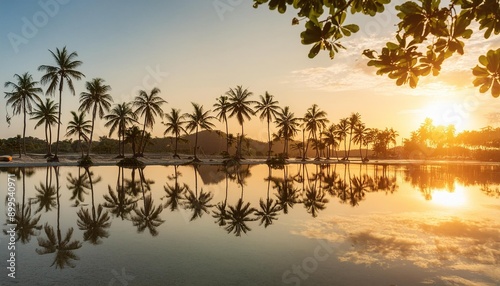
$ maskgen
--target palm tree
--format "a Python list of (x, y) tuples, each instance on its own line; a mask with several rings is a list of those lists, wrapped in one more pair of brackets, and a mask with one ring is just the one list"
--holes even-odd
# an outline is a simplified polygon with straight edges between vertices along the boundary
[(265, 96), (260, 95), (260, 101), (256, 103), (255, 109), (255, 113), (261, 112), (259, 118), (267, 121), (268, 137), (268, 143), (269, 147), (268, 154), (268, 160), (270, 159), (272, 146), (270, 127), (271, 120), (273, 119), (275, 120), (279, 112), (278, 101), (274, 101), (273, 96), (266, 91)]
[(396, 144), (396, 139), (399, 135), (399, 133), (391, 127), (391, 128), (387, 130), (388, 134), (388, 144), (393, 143), (395, 148)]
[(220, 121), (224, 121), (226, 129), (226, 152), (225, 156), (229, 156), (229, 150), (230, 140), (228, 132), (228, 126), (227, 115), (230, 104), (228, 100), (228, 96), (225, 96), (221, 95), (221, 96), (217, 98), (217, 102), (213, 105), (214, 109), (214, 112), (218, 112), (216, 116), (216, 118)]
[(339, 140), (344, 141), (344, 158), (341, 160), (347, 160), (347, 141), (346, 139), (349, 127), (348, 122), (348, 118), (342, 118), (336, 128), (336, 134), (339, 139)]
[(110, 127), (109, 137), (113, 134), (115, 130), (117, 130), (119, 143), (119, 156), (124, 157), (124, 150), (125, 134), (127, 126), (131, 124), (137, 123), (137, 116), (133, 111), (130, 103), (125, 103), (117, 104), (111, 109), (110, 113), (103, 117), (108, 121), (105, 123), (105, 127)]
[[(159, 96), (160, 89), (154, 87), (148, 95), (146, 91), (142, 90), (139, 91), (139, 95), (135, 98), (133, 104), (137, 109), (133, 112), (137, 115), (139, 115), (144, 118), (143, 128), (142, 132), (141, 139), (138, 150), (142, 150), (142, 145), (146, 143), (144, 143), (145, 131), (147, 127), (152, 128), (155, 122), (155, 117), (158, 116), (163, 117), (164, 112), (161, 107), (162, 104), (167, 103), (164, 99)], [(141, 156), (144, 154), (139, 154), (137, 155)]]
[(178, 146), (178, 142), (181, 132), (187, 133), (183, 125), (184, 125), (185, 122), (183, 121), (185, 117), (185, 114), (180, 115), (180, 110), (178, 109), (172, 108), (170, 112), (170, 113), (165, 115), (167, 121), (163, 123), (167, 128), (164, 132), (164, 136), (168, 133), (172, 133), (175, 137), (175, 148), (174, 152), (173, 157), (180, 158), (178, 154), (177, 155)]
[(143, 141), (144, 139), (143, 143), (141, 151), (140, 149), (140, 154), (144, 154), (146, 146), (149, 144), (151, 144), (152, 136), (150, 132), (147, 132), (144, 134)]
[(45, 135), (47, 143), (47, 152), (46, 157), (51, 157), (52, 155), (51, 149), (52, 141), (52, 131), (51, 126), (57, 123), (58, 117), (57, 119), (57, 114), (58, 104), (52, 100), (47, 97), (45, 103), (43, 102), (36, 103), (36, 107), (31, 114), (31, 119), (38, 120), (34, 128), (36, 129), (39, 126), (43, 124), (45, 125)]
[(96, 116), (98, 115), (102, 119), (105, 111), (109, 112), (111, 105), (111, 103), (113, 100), (110, 94), (108, 93), (112, 88), (108, 85), (104, 84), (104, 80), (101, 78), (95, 78), (90, 81), (86, 82), (86, 87), (87, 91), (80, 93), (80, 104), (79, 111), (83, 112), (85, 111), (89, 113), (92, 109), (92, 120), (91, 118), (92, 125), (90, 133), (89, 143), (87, 151), (87, 155), (88, 157), (92, 146), (92, 141), (95, 123)]
[(85, 119), (85, 115), (83, 112), (79, 114), (78, 115), (75, 111), (71, 111), (73, 118), (68, 124), (66, 136), (78, 135), (78, 137), (80, 144), (81, 152), (81, 156), (83, 159), (83, 151), (82, 138), (87, 142), (89, 141), (87, 134), (91, 132), (91, 125), (90, 121)]
[(229, 105), (228, 112), (230, 112), (229, 117), (237, 116), (236, 117), (238, 121), (241, 126), (241, 134), (239, 140), (236, 157), (240, 160), (242, 157), (242, 141), (244, 134), (244, 125), (245, 118), (250, 120), (254, 112), (250, 106), (256, 102), (247, 99), (254, 94), (247, 89), (243, 89), (242, 86), (237, 86), (235, 89), (231, 88), (225, 94), (229, 97)]
[(354, 128), (353, 132), (354, 134), (353, 139), (354, 143), (355, 143), (359, 144), (359, 148), (360, 158), (363, 162), (362, 150), (362, 146), (366, 141), (366, 137), (369, 130), (366, 127), (364, 123), (358, 122), (358, 123)]
[(329, 148), (333, 148), (337, 160), (339, 159), (337, 149), (340, 144), (340, 139), (337, 134), (337, 125), (333, 124), (327, 128), (327, 129), (322, 132), (324, 142), (326, 143)]
[(132, 151), (134, 158), (139, 153), (136, 147), (140, 142), (137, 141), (140, 140), (141, 133), (140, 129), (136, 126), (134, 125), (126, 130), (125, 132), (124, 143), (131, 143), (132, 147)]
[(379, 130), (375, 128), (371, 128), (367, 133), (365, 140), (365, 143), (366, 147), (364, 161), (368, 161), (368, 149), (370, 143), (374, 143), (376, 140), (377, 135), (379, 131)]
[(25, 137), (26, 129), (27, 117), (27, 113), (30, 113), (32, 110), (32, 103), (36, 101), (40, 102), (41, 101), (38, 94), (43, 92), (41, 88), (37, 87), (38, 82), (34, 81), (32, 76), (27, 72), (21, 75), (15, 74), (16, 83), (8, 81), (4, 85), (5, 88), (12, 88), (12, 92), (5, 92), (5, 98), (7, 98), (7, 105), (11, 105), (14, 115), (19, 114), (22, 112), (24, 117), (23, 132), (23, 154), (26, 155)]
[[(307, 111), (303, 118), (305, 130), (309, 131), (308, 142), (312, 134), (313, 140), (317, 140), (317, 132), (322, 129), (326, 128), (326, 124), (330, 121), (326, 118), (327, 112), (320, 110), (317, 104), (313, 104)], [(319, 148), (316, 148), (316, 159), (319, 159)], [(306, 150), (303, 155), (305, 159), (305, 153), (307, 153), (307, 146)]]
[(59, 90), (58, 119), (57, 137), (55, 155), (51, 160), (58, 161), (58, 149), (60, 138), (61, 115), (62, 97), (62, 93), (65, 80), (72, 94), (75, 95), (75, 92), (73, 83), (73, 79), (79, 80), (86, 75), (76, 70), (82, 63), (81, 61), (74, 59), (79, 55), (75, 52), (69, 53), (68, 52), (65, 46), (62, 50), (56, 49), (56, 53), (49, 50), (56, 62), (56, 66), (42, 65), (37, 70), (45, 72), (41, 79), (41, 84), (50, 84), (45, 94), (54, 95), (57, 89)]
[(361, 121), (361, 115), (358, 113), (352, 113), (348, 120), (349, 132), (349, 137), (350, 135), (349, 142), (349, 146), (347, 155), (347, 159), (349, 159), (350, 151), (351, 147), (352, 137), (354, 129)]
[(277, 124), (278, 132), (285, 140), (283, 153), (285, 157), (288, 157), (288, 144), (289, 140), (295, 136), (298, 131), (299, 123), (300, 119), (295, 117), (294, 113), (290, 112), (289, 107), (285, 105), (285, 108), (281, 109), (274, 123)]
[(194, 161), (201, 161), (197, 157), (198, 135), (199, 129), (206, 130), (212, 130), (215, 125), (209, 121), (216, 118), (210, 115), (210, 110), (206, 111), (203, 111), (203, 108), (204, 107), (192, 102), (193, 107), (194, 109), (193, 113), (189, 114), (187, 113), (183, 115), (187, 118), (187, 124), (186, 129), (190, 132), (196, 130), (195, 137), (194, 157)]

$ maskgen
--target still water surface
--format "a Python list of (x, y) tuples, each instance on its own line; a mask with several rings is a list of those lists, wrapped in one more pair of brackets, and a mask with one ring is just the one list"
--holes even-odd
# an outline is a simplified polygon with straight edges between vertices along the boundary
[[(0, 242), (1, 285), (377, 285), (500, 285), (500, 167), (469, 165), (429, 166), (419, 165), (397, 166), (339, 165), (289, 165), (282, 169), (270, 169), (266, 164), (225, 168), (221, 166), (148, 166), (142, 170), (105, 166), (86, 169), (76, 167), (0, 169), (1, 182), (6, 186), (8, 173), (16, 175), (16, 252), (15, 279), (8, 277), (10, 272), (7, 268), (9, 228), (5, 223)], [(4, 210), (2, 221), (10, 223)]]

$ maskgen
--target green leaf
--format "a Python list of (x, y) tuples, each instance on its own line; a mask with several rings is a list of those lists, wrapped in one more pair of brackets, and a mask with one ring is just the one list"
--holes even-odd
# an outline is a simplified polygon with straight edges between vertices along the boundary
[(320, 43), (316, 43), (311, 49), (308, 55), (309, 58), (314, 58), (319, 52), (321, 48), (321, 44)]

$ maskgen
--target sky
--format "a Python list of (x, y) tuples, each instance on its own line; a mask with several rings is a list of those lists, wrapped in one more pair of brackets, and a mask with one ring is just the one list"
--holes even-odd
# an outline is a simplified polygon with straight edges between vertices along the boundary
[[(282, 107), (287, 106), (300, 118), (314, 102), (327, 112), (329, 120), (334, 123), (354, 112), (360, 112), (363, 123), (372, 128), (395, 128), (399, 133), (398, 142), (418, 128), (426, 117), (432, 118), (436, 124), (455, 124), (458, 131), (496, 125), (486, 119), (486, 115), (500, 110), (500, 101), (489, 94), (481, 94), (473, 87), (471, 70), (477, 63), (478, 56), (500, 46), (500, 38), (485, 40), (479, 32), (466, 42), (465, 56), (455, 56), (446, 62), (440, 75), (421, 79), (416, 90), (407, 86), (399, 87), (385, 76), (377, 76), (375, 69), (366, 65), (368, 59), (362, 56), (362, 51), (368, 48), (378, 50), (394, 37), (396, 18), (393, 2), (385, 13), (376, 17), (360, 16), (351, 17), (348, 21), (357, 23), (362, 30), (354, 36), (342, 42), (347, 48), (331, 60), (326, 52), (320, 53), (314, 60), (307, 57), (310, 47), (300, 44), (300, 34), (304, 25), (292, 26), (291, 21), (297, 12), (291, 9), (282, 15), (263, 6), (254, 9), (250, 0), (133, 1), (129, 0), (86, 1), (66, 0), (0, 0), (0, 79), (4, 82), (14, 80), (13, 75), (30, 72), (37, 82), (43, 74), (37, 71), (38, 66), (55, 64), (48, 50), (65, 47), (70, 51), (76, 51), (83, 64), (79, 69), (87, 76), (83, 80), (75, 82), (75, 97), (65, 88), (63, 94), (62, 134), (70, 117), (70, 111), (79, 109), (78, 95), (85, 90), (85, 82), (97, 77), (103, 78), (112, 89), (111, 94), (115, 103), (133, 100), (140, 89), (148, 91), (157, 86), (168, 103), (162, 107), (167, 112), (172, 108), (191, 113), (191, 101), (203, 105), (205, 109), (212, 109), (216, 98), (238, 85), (251, 90), (255, 101), (267, 91), (276, 97)], [(0, 108), (0, 126), (3, 138), (22, 134), (22, 116), (13, 116), (10, 128), (4, 119), (7, 111), (12, 116), (12, 108)], [(267, 141), (267, 125), (256, 117), (245, 123), (245, 134), (261, 141)], [(43, 127), (34, 130), (35, 122), (29, 121), (26, 135), (44, 138)], [(96, 125), (94, 137), (109, 135), (102, 119)], [(158, 117), (152, 136), (163, 137), (164, 126)], [(230, 133), (238, 134), (240, 127), (233, 117), (229, 122)], [(6, 106), (6, 100), (1, 96), (0, 103)], [(217, 129), (224, 130), (223, 125), (218, 123)], [(2, 93), (10, 91), (2, 86)]]

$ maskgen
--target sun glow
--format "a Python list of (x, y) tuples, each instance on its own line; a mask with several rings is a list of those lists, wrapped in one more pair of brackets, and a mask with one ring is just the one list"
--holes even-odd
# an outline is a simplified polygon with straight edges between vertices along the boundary
[(454, 191), (450, 192), (447, 190), (435, 190), (432, 194), (432, 202), (439, 205), (449, 207), (458, 207), (463, 206), (467, 203), (468, 199), (466, 193), (462, 185), (455, 184)]
[(440, 101), (434, 101), (432, 102), (422, 109), (422, 114), (424, 118), (428, 118), (432, 119), (434, 126), (445, 126), (454, 125), (456, 132), (460, 132), (464, 130), (467, 124), (470, 119), (470, 116), (464, 108), (461, 108), (461, 105), (451, 101), (438, 100)]

